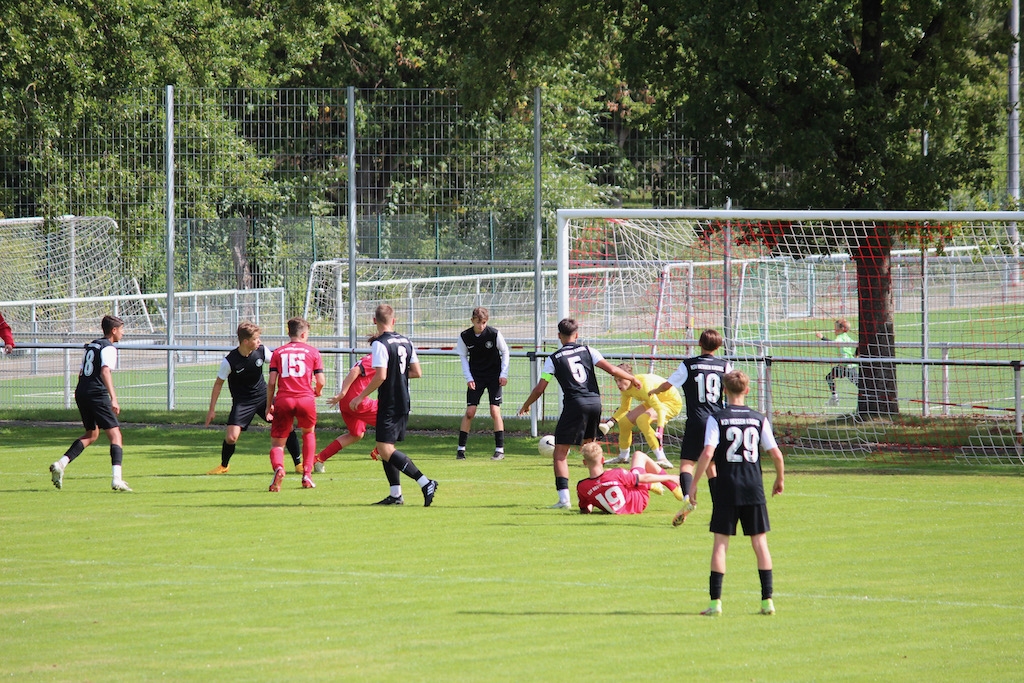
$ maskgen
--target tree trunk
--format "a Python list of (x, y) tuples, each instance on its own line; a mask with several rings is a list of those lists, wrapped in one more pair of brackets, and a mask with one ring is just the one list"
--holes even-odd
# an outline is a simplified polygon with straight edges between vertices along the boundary
[(230, 254), (235, 276), (235, 288), (240, 289), (250, 289), (253, 285), (253, 279), (251, 267), (248, 259), (246, 245), (249, 231), (245, 220), (239, 220), (234, 228), (230, 230), (229, 235)]
[[(864, 358), (890, 358), (895, 356), (894, 314), (892, 292), (891, 251), (892, 239), (888, 224), (879, 224), (868, 227), (853, 255), (856, 264), (859, 306), (859, 326), (858, 355)], [(857, 405), (858, 416), (864, 418), (895, 415), (899, 412), (896, 367), (894, 363), (872, 363), (859, 365), (859, 389)]]

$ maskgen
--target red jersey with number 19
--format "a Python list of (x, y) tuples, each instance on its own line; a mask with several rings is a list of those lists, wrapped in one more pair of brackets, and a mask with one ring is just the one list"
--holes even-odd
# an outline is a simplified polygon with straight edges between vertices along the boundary
[(270, 371), (278, 374), (277, 395), (298, 396), (314, 396), (313, 380), (315, 372), (323, 372), (324, 369), (320, 353), (317, 349), (303, 342), (292, 341), (274, 350), (270, 364)]
[(583, 479), (577, 483), (577, 490), (580, 509), (585, 509), (588, 505), (593, 507), (595, 511), (603, 511), (614, 514), (639, 514), (645, 510), (649, 499), (649, 484), (639, 482), (639, 473), (643, 471), (639, 468), (627, 471), (621, 468), (612, 468), (605, 470), (599, 477)]

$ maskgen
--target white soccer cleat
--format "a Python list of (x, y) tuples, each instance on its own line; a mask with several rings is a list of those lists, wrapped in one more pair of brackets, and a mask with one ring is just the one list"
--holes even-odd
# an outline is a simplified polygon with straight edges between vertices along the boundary
[(52, 482), (56, 489), (61, 490), (62, 486), (64, 470), (59, 461), (57, 461), (50, 465), (49, 472), (50, 470)]
[(656, 464), (666, 470), (670, 470), (675, 468), (675, 465), (670, 461), (666, 459), (656, 460)]
[(840, 401), (838, 394), (833, 394), (830, 398), (827, 403), (828, 406), (835, 406), (839, 405)]
[(553, 505), (549, 506), (548, 509), (570, 509), (571, 506), (570, 503), (566, 502), (559, 501)]
[(618, 464), (625, 463), (630, 461), (630, 454), (621, 454), (611, 459), (606, 461), (606, 464)]
[(119, 492), (131, 492), (132, 490), (125, 481), (121, 480), (112, 481), (112, 490)]
[(316, 473), (321, 474), (325, 472), (325, 466), (323, 462), (316, 460), (318, 461), (314, 461), (313, 467), (313, 471)]

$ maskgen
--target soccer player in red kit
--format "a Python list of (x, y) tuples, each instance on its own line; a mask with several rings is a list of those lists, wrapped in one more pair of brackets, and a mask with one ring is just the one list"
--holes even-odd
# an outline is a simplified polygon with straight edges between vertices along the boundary
[(619, 468), (605, 469), (602, 447), (598, 442), (589, 442), (582, 447), (584, 463), (591, 476), (578, 482), (577, 491), (580, 512), (585, 514), (593, 512), (605, 512), (613, 514), (640, 514), (646, 509), (649, 499), (649, 492), (654, 486), (662, 484), (668, 486), (678, 500), (682, 500), (683, 494), (674, 474), (669, 474), (644, 452), (634, 451), (630, 470)]
[[(363, 437), (368, 426), (376, 427), (376, 418), (378, 403), (376, 399), (367, 397), (361, 402), (356, 410), (352, 410), (350, 404), (355, 397), (360, 395), (373, 379), (375, 374), (370, 353), (360, 359), (351, 369), (343, 381), (340, 391), (328, 401), (328, 405), (338, 405), (348, 431), (335, 439), (316, 455), (314, 463), (314, 472), (321, 473), (325, 472), (324, 464), (327, 460), (344, 448), (360, 441)], [(376, 338), (376, 334), (367, 339), (371, 345)]]
[(319, 351), (306, 343), (309, 333), (309, 323), (301, 318), (293, 318), (288, 321), (289, 342), (274, 350), (271, 360), (267, 392), (266, 416), (272, 421), (270, 459), (275, 476), (269, 488), (270, 492), (279, 492), (284, 475), (284, 445), (296, 419), (302, 434), (303, 475), (302, 488), (315, 488), (311, 475), (316, 452), (315, 426), (317, 421), (316, 398), (320, 396), (325, 384), (323, 363)]

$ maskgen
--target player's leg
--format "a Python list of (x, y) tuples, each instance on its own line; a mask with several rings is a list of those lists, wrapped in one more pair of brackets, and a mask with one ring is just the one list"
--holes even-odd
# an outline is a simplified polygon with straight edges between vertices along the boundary
[(100, 431), (93, 421), (93, 429), (86, 427), (86, 431), (70, 445), (61, 458), (50, 465), (49, 469), (53, 486), (59, 490), (63, 487), (63, 478), (66, 467), (75, 459), (90, 445), (95, 442), (99, 435)]
[(228, 473), (231, 458), (235, 452), (237, 442), (242, 430), (242, 426), (235, 424), (228, 424), (225, 429), (225, 433), (221, 449), (221, 456), (220, 465), (206, 473), (211, 475)]
[(289, 454), (296, 468), (297, 472), (301, 473), (303, 466), (303, 452), (304, 444), (300, 447), (300, 430), (293, 429), (286, 439), (285, 448)]
[[(303, 488), (315, 488), (311, 478), (313, 464), (317, 454), (315, 429), (317, 421), (316, 398), (312, 396), (297, 398), (295, 412), (296, 420), (301, 432), (301, 464), (302, 484)], [(296, 434), (294, 429), (288, 437), (290, 439)]]
[(119, 426), (114, 426), (104, 430), (110, 444), (110, 454), (112, 473), (111, 485), (113, 490), (118, 491), (132, 491), (123, 479), (122, 471), (123, 455), (123, 438)]
[(710, 568), (709, 585), (710, 606), (700, 614), (707, 616), (719, 616), (722, 612), (721, 599), (724, 576), (726, 571), (726, 559), (730, 536), (725, 534), (715, 532)]
[(617, 456), (607, 461), (608, 464), (617, 464), (629, 462), (631, 458), (631, 449), (633, 441), (633, 430), (634, 424), (629, 413), (618, 420), (618, 425), (619, 435), (618, 442), (619, 452)]
[(271, 432), (270, 464), (275, 475), (269, 489), (272, 492), (280, 491), (281, 484), (285, 476), (284, 463), (284, 446), (293, 428), (295, 416), (295, 407), (294, 400), (290, 397), (278, 395), (275, 399)]
[[(378, 443), (377, 449), (380, 456), (385, 462), (396, 470), (414, 479), (421, 488), (424, 498), (424, 507), (431, 505), (438, 485), (437, 481), (429, 478), (421, 472), (409, 456), (396, 448), (395, 444), (404, 440), (407, 425), (408, 415), (391, 416), (386, 425), (378, 424), (378, 434), (387, 434), (388, 443)], [(378, 416), (379, 424), (385, 421)], [(385, 438), (383, 435), (377, 438)]]
[(499, 380), (495, 379), (488, 387), (488, 393), (490, 405), (490, 416), (492, 420), (494, 433), (495, 450), (491, 460), (500, 460), (504, 459), (504, 424), (500, 409), (503, 399), (502, 387)]
[(826, 376), (826, 380), (830, 394), (829, 404), (833, 405), (837, 404), (839, 400), (835, 382), (836, 378), (840, 376), (842, 369), (838, 366), (833, 366)]
[[(472, 422), (475, 417), (477, 409), (477, 405), (469, 404), (466, 408), (460, 424), (460, 429), (458, 437), (458, 442), (456, 458), (460, 460), (465, 459), (466, 446), (468, 441), (468, 437)], [(468, 390), (467, 396), (470, 394)]]

